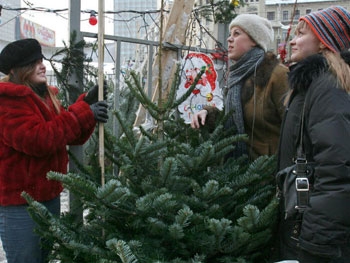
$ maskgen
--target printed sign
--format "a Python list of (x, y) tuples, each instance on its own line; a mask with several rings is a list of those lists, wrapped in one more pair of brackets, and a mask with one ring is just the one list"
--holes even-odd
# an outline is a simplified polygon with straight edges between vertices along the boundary
[(203, 53), (194, 52), (189, 54), (182, 60), (182, 72), (180, 85), (177, 94), (177, 99), (184, 95), (194, 82), (201, 69), (206, 69), (197, 83), (195, 88), (192, 93), (183, 103), (179, 105), (178, 109), (181, 113), (181, 117), (185, 120), (185, 123), (190, 123), (193, 115), (203, 109), (204, 106), (213, 106), (221, 110), (223, 107), (222, 95), (217, 78), (218, 75), (214, 67), (214, 63), (210, 57)]
[(22, 17), (20, 17), (20, 35), (21, 39), (30, 38), (34, 38), (38, 40), (42, 46), (55, 47), (55, 31), (54, 31), (36, 23), (26, 19)]

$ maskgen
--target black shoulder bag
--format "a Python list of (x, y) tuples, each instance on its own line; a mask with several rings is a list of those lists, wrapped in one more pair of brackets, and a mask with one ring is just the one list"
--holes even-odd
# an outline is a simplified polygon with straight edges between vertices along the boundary
[(299, 213), (303, 213), (309, 204), (309, 194), (313, 181), (313, 175), (314, 171), (313, 164), (307, 162), (306, 156), (304, 148), (303, 136), (304, 124), (305, 103), (304, 101), (301, 117), (296, 159), (294, 164), (278, 172), (276, 176), (278, 196), (284, 204), (285, 219), (293, 218)]

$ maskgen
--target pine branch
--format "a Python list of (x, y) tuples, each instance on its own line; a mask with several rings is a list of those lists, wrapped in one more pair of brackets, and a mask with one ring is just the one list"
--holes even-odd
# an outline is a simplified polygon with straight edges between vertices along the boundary
[(206, 68), (207, 67), (203, 66), (196, 76), (196, 77), (191, 85), (184, 94), (175, 101), (174, 102), (171, 106), (171, 108), (176, 108), (188, 98), (191, 94), (194, 89), (195, 89), (198, 82), (201, 78), (204, 73), (205, 73)]
[(136, 141), (133, 130), (131, 127), (133, 127), (127, 123), (129, 122), (124, 121), (124, 119), (118, 111), (117, 110), (114, 114), (118, 121), (120, 125), (123, 132), (123, 134), (127, 139), (130, 144), (130, 145), (134, 146), (136, 143)]
[(97, 186), (91, 181), (77, 174), (72, 173), (64, 174), (59, 173), (55, 172), (50, 172), (47, 174), (47, 178), (51, 180), (54, 180), (62, 182), (62, 184), (69, 187), (72, 192), (79, 196), (88, 196), (84, 193), (89, 193), (89, 195), (93, 194), (95, 197), (97, 190)]
[(115, 252), (119, 257), (120, 258), (122, 263), (137, 263), (138, 261), (137, 259), (132, 253), (129, 246), (127, 245), (125, 241), (114, 239), (110, 239), (112, 240), (108, 240), (106, 244), (108, 248)]
[(180, 64), (178, 64), (176, 68), (175, 75), (174, 73), (175, 78), (171, 85), (170, 90), (168, 94), (167, 99), (163, 106), (164, 109), (174, 109), (178, 106), (176, 105), (174, 105), (174, 103), (176, 96), (177, 89), (180, 83), (181, 76), (180, 71)]
[(152, 117), (156, 118), (158, 115), (160, 111), (159, 107), (155, 104), (152, 101), (145, 92), (143, 88), (141, 86), (137, 76), (135, 72), (132, 71), (130, 74), (132, 80), (128, 79), (125, 81), (130, 90), (134, 95), (137, 99), (145, 108), (149, 112)]

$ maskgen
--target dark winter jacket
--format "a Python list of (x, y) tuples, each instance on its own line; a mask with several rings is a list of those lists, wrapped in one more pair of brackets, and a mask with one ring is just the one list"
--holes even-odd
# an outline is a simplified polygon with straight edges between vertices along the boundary
[(314, 55), (299, 63), (291, 69), (289, 79), (293, 93), (287, 109), (281, 135), (279, 158), (279, 169), (281, 170), (293, 164), (293, 160), (296, 155), (296, 151), (300, 120), (300, 109), (305, 98), (306, 104), (304, 137), (306, 154), (309, 162), (315, 162), (315, 167), (313, 187), (310, 193), (310, 204), (303, 215), (299, 239), (300, 247), (310, 252), (318, 255), (339, 256), (339, 246), (350, 242), (350, 208), (349, 204), (350, 192), (350, 95), (338, 86), (336, 78), (328, 69), (328, 65), (325, 58), (320, 55)]
[(0, 206), (17, 205), (27, 203), (21, 196), (22, 191), (29, 193), (36, 201), (46, 201), (57, 197), (63, 189), (59, 182), (47, 180), (46, 176), (48, 171), (54, 171), (66, 174), (68, 159), (66, 146), (84, 143), (92, 133), (96, 124), (93, 114), (88, 104), (83, 101), (84, 94), (73, 104), (67, 110), (61, 109), (61, 113), (57, 114), (53, 109), (52, 101), (46, 98), (48, 106), (28, 87), (3, 81), (0, 85)]
[[(279, 141), (280, 129), (285, 108), (283, 105), (283, 101), (289, 89), (287, 80), (288, 68), (281, 64), (272, 52), (267, 52), (263, 61), (258, 67), (256, 75), (252, 74), (248, 79), (246, 79), (242, 88), (241, 99), (242, 102), (245, 130), (249, 138), (248, 145), (249, 155), (254, 159), (262, 155), (272, 155), (277, 153)], [(208, 113), (208, 125), (213, 126), (215, 122), (215, 109), (207, 107)]]

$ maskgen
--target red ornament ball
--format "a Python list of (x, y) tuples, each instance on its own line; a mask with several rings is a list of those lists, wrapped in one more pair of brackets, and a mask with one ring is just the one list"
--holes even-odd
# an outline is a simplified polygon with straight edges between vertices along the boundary
[(89, 24), (94, 26), (95, 25), (97, 24), (97, 18), (94, 16), (90, 16), (89, 20)]

